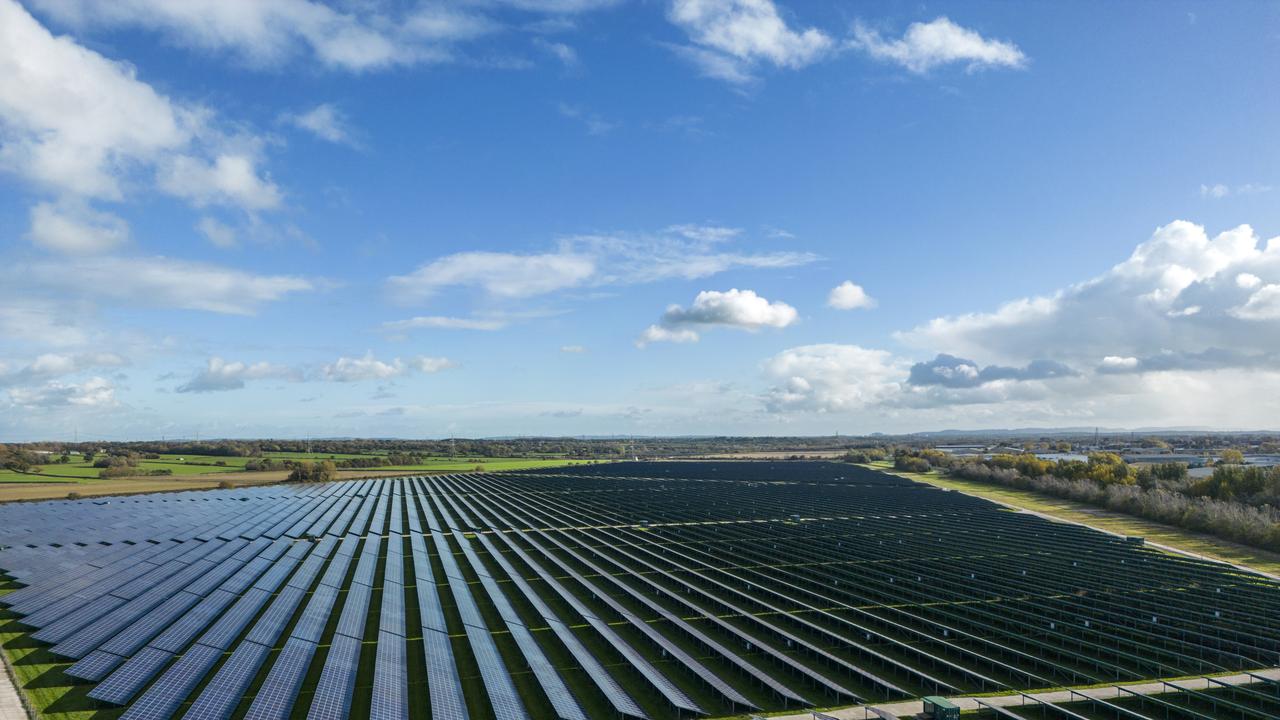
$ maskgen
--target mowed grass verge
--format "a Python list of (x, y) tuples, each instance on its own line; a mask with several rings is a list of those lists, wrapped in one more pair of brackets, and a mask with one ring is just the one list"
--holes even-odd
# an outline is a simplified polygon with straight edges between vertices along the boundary
[(894, 470), (889, 462), (877, 462), (870, 467), (913, 480), (987, 499), (1008, 506), (1124, 535), (1144, 537), (1150, 542), (1213, 559), (1247, 567), (1273, 574), (1280, 574), (1280, 554), (1253, 548), (1209, 535), (1156, 522), (1082, 503), (1021, 489), (989, 484), (947, 476), (935, 470), (928, 473), (913, 473)]

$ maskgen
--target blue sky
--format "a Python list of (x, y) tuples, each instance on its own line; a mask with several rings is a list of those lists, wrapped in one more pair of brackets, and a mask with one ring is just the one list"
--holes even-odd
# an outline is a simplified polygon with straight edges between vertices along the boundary
[(831, 433), (1064, 425), (1274, 427), (1280, 387), (1280, 240), (1280, 125), (1280, 7), (1262, 3), (830, 3), (757, 0), (486, 0), (416, 2), (0, 0), (0, 324), (0, 438), (396, 435)]

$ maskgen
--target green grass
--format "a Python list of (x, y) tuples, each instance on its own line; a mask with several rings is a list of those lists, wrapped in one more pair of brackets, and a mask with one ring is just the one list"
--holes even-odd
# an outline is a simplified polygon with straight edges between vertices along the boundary
[[(86, 695), (92, 687), (93, 683), (80, 683), (65, 675), (65, 671), (72, 663), (52, 656), (47, 645), (33, 639), (27, 629), (15, 620), (16, 614), (3, 609), (0, 613), (0, 643), (14, 671), (21, 689), (42, 720), (115, 720), (123, 710), (101, 707)], [(11, 592), (20, 586), (7, 577), (0, 577), (0, 595)]]
[[(586, 461), (560, 458), (432, 457), (417, 465), (383, 466), (355, 469), (372, 471), (401, 470), (407, 472), (456, 472), (473, 471), (478, 464), (487, 471), (528, 469), (578, 464)], [(193, 476), (244, 471), (245, 464), (253, 458), (167, 454), (153, 460), (140, 460), (138, 466), (139, 476), (153, 470), (169, 469), (174, 476)], [(0, 483), (92, 483), (98, 480), (101, 469), (83, 461), (64, 464), (52, 463), (35, 467), (30, 472), (22, 473), (0, 469)], [(279, 460), (285, 459), (340, 460), (367, 456), (350, 454), (294, 453), (267, 453), (266, 457)]]

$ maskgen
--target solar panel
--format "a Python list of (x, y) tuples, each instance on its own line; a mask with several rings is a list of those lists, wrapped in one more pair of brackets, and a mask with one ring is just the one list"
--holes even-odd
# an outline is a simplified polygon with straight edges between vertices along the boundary
[(147, 647), (129, 659), (88, 693), (89, 698), (116, 705), (123, 705), (133, 698), (173, 657), (171, 653)]
[(289, 623), (302, 599), (306, 595), (305, 591), (294, 587), (286, 587), (275, 597), (267, 611), (263, 613), (245, 639), (250, 642), (254, 642), (269, 648), (274, 646), (276, 641)]
[(339, 592), (337, 588), (324, 585), (320, 585), (312, 595), (298, 621), (291, 630), (291, 637), (318, 643), (326, 626)]
[(167, 600), (159, 606), (102, 644), (101, 649), (118, 655), (127, 656), (131, 655), (144, 645), (200, 600), (198, 596), (185, 592), (180, 592)]
[(349, 587), (343, 609), (335, 631), (336, 635), (341, 635), (358, 640), (363, 639), (371, 594), (371, 589), (366, 585), (354, 584)]
[(95, 650), (69, 668), (64, 672), (69, 676), (84, 680), (97, 681), (106, 676), (125, 661), (125, 657), (101, 650)]
[(353, 638), (339, 635), (334, 637), (330, 646), (323, 670), (312, 698), (312, 702), (307, 716), (308, 720), (346, 720), (349, 716), (350, 701), (354, 690), (361, 646), (361, 642)]
[(160, 677), (138, 700), (131, 704), (121, 717), (122, 720), (164, 720), (172, 717), (187, 697), (223, 655), (221, 650), (197, 644), (191, 648)]
[(317, 646), (312, 642), (291, 636), (277, 656), (266, 679), (257, 691), (244, 720), (287, 720), (298, 695)]
[(380, 630), (376, 650), (370, 716), (370, 720), (408, 720), (408, 683), (405, 640), (403, 636)]
[(225, 720), (230, 717), (270, 652), (270, 648), (253, 642), (241, 642), (202, 691), (183, 716), (184, 720)]
[(405, 637), (405, 616), (404, 589), (400, 584), (387, 582), (384, 586), (382, 592), (379, 629), (385, 631), (393, 633), (401, 637)]
[(250, 588), (236, 602), (213, 626), (200, 637), (198, 644), (223, 650), (228, 649), (271, 596), (270, 592), (256, 588)]
[(426, 631), (423, 638), (427, 669), (429, 695), (431, 706), (431, 718), (447, 720), (466, 720), (469, 716), (459, 674), (455, 663), (451, 641), (446, 633)]
[(193, 638), (207, 627), (227, 606), (236, 601), (237, 596), (220, 588), (212, 593), (170, 626), (156, 638), (149, 642), (149, 646), (175, 653), (181, 651)]

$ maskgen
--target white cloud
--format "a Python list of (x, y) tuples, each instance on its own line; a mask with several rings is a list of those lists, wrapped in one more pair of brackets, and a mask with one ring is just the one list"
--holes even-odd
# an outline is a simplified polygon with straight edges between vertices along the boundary
[(1227, 310), (1229, 314), (1238, 319), (1254, 321), (1265, 321), (1280, 320), (1280, 284), (1268, 284), (1260, 287), (1250, 295), (1243, 305)]
[(545, 52), (556, 58), (561, 64), (567, 68), (576, 68), (579, 64), (579, 58), (576, 51), (570, 46), (565, 43), (548, 41), (541, 38), (534, 38), (534, 44)]
[(403, 301), (419, 301), (448, 286), (478, 287), (495, 296), (506, 298), (523, 298), (581, 285), (597, 272), (593, 258), (571, 253), (553, 253), (530, 255), (475, 251), (449, 255), (422, 266), (409, 275), (392, 277), (388, 282), (392, 291)]
[(263, 362), (249, 364), (242, 362), (230, 362), (218, 357), (210, 357), (206, 367), (198, 373), (190, 380), (175, 389), (179, 393), (202, 393), (235, 390), (243, 388), (247, 380), (270, 379), (301, 380), (301, 373), (291, 367)]
[(944, 16), (929, 22), (911, 24), (901, 38), (889, 40), (860, 22), (855, 24), (852, 46), (865, 52), (874, 58), (898, 64), (915, 73), (924, 73), (938, 66), (955, 63), (964, 63), (969, 71), (998, 67), (1021, 68), (1027, 64), (1027, 58), (1017, 46), (1010, 42), (984, 38), (978, 32), (958, 25)]
[(874, 308), (877, 304), (875, 299), (868, 295), (862, 287), (850, 281), (844, 281), (830, 291), (827, 301), (828, 306), (837, 309), (846, 310)]
[(563, 117), (579, 121), (583, 124), (590, 135), (599, 136), (606, 135), (617, 127), (617, 123), (608, 121), (595, 113), (585, 110), (581, 107), (564, 103), (560, 103), (557, 108)]
[(792, 412), (796, 411), (830, 413), (856, 411), (886, 401), (899, 391), (905, 368), (886, 351), (867, 349), (855, 345), (820, 344), (797, 347), (782, 351), (764, 363), (764, 373), (773, 383), (765, 400), (767, 408), (775, 412)]
[(586, 348), (581, 345), (565, 345), (560, 348), (561, 353), (581, 354), (586, 352)]
[(46, 249), (69, 254), (92, 254), (108, 251), (127, 242), (129, 235), (128, 224), (122, 219), (109, 213), (97, 211), (80, 201), (68, 200), (58, 204), (43, 202), (32, 207), (30, 215), (31, 226), (29, 235), (33, 243)]
[(739, 84), (751, 81), (753, 67), (766, 62), (777, 67), (795, 69), (811, 64), (826, 55), (834, 46), (831, 38), (816, 28), (794, 31), (782, 17), (772, 0), (674, 0), (668, 14), (669, 19), (687, 33), (694, 46), (679, 48), (680, 53), (698, 65), (704, 75)]
[(188, 144), (195, 117), (137, 79), (133, 67), (109, 60), (65, 37), (54, 37), (13, 0), (0, 0), (0, 76), (6, 79), (0, 83), (0, 165), (58, 192), (97, 198), (119, 199), (123, 193), (119, 175), (139, 164), (151, 163), (157, 156)]
[(404, 320), (392, 321), (382, 323), (381, 328), (387, 331), (405, 331), (419, 329), (457, 329), (491, 331), (499, 330), (506, 327), (507, 323), (504, 319), (496, 318), (473, 318), (442, 316), (418, 316)]
[(205, 216), (198, 221), (196, 228), (210, 243), (219, 248), (226, 249), (235, 247), (238, 243), (236, 232), (230, 227), (214, 218)]
[(659, 325), (649, 326), (636, 342), (641, 347), (653, 342), (691, 342), (699, 339), (698, 330), (710, 327), (728, 327), (751, 331), (767, 327), (782, 328), (794, 323), (798, 317), (796, 309), (781, 301), (771, 302), (750, 290), (733, 289), (726, 291), (701, 291), (688, 308), (673, 304), (664, 312)]
[(520, 299), (573, 288), (645, 283), (669, 279), (698, 279), (736, 268), (774, 269), (804, 265), (817, 259), (812, 253), (790, 251), (757, 253), (728, 251), (721, 246), (738, 231), (716, 226), (676, 225), (654, 234), (611, 234), (575, 235), (561, 238), (554, 252), (527, 254), (475, 251), (448, 255), (423, 265), (410, 274), (388, 278), (388, 288), (395, 297), (404, 302), (418, 302), (447, 287), (475, 287), (497, 298)]
[(1251, 273), (1241, 273), (1236, 276), (1235, 281), (1237, 286), (1244, 289), (1254, 289), (1262, 284), (1262, 280), (1258, 276)]
[(59, 20), (77, 27), (139, 27), (162, 33), (176, 43), (208, 51), (227, 51), (252, 66), (275, 67), (307, 51), (327, 67), (355, 71), (374, 69), (419, 59), (421, 50), (398, 41), (389, 23), (374, 13), (361, 17), (307, 0), (255, 0), (251, 2), (228, 2), (224, 0), (184, 0), (175, 3), (164, 0), (115, 0), (106, 4), (89, 0), (37, 0), (41, 7)]
[(366, 380), (383, 380), (403, 376), (412, 372), (433, 373), (455, 366), (448, 358), (421, 356), (411, 358), (407, 361), (396, 358), (388, 362), (380, 361), (370, 352), (362, 357), (342, 357), (332, 363), (323, 366), (320, 373), (321, 379), (337, 382), (354, 382)]
[(256, 159), (246, 154), (222, 154), (210, 160), (179, 154), (161, 166), (157, 179), (160, 188), (171, 194), (186, 199), (198, 207), (214, 204), (230, 205), (251, 210), (265, 210), (278, 207), (282, 199), (281, 190), (268, 178), (262, 177), (256, 167)]
[(1252, 183), (1246, 183), (1233, 187), (1220, 183), (1210, 185), (1201, 184), (1200, 189), (1200, 196), (1206, 198), (1220, 199), (1233, 195), (1251, 195), (1269, 192), (1274, 189), (1271, 185)]
[(0, 386), (27, 384), (69, 375), (95, 368), (118, 367), (128, 364), (126, 360), (118, 354), (107, 352), (91, 352), (74, 354), (50, 353), (41, 354), (29, 363), (18, 369), (10, 371), (0, 364)]
[[(55, 37), (13, 0), (0, 0), (0, 87), (0, 166), (63, 198), (123, 200), (127, 191), (156, 179), (159, 188), (196, 203), (223, 202), (255, 210), (277, 206), (280, 190), (258, 174), (256, 153), (263, 141), (240, 130), (227, 130), (210, 109), (172, 100), (137, 78), (134, 67), (108, 59), (66, 37)], [(94, 7), (107, 8), (117, 5), (93, 3)]]
[(1108, 370), (1131, 370), (1137, 368), (1140, 363), (1139, 359), (1135, 357), (1113, 356), (1107, 356), (1102, 359), (1101, 367)]
[[(1078, 367), (1092, 366), (1100, 357), (1153, 358), (1170, 354), (1197, 358), (1197, 368), (1210, 361), (1232, 362), (1232, 358), (1280, 352), (1280, 333), (1263, 331), (1258, 324), (1280, 319), (1280, 242), (1272, 240), (1263, 245), (1250, 226), (1240, 226), (1210, 238), (1203, 227), (1180, 220), (1157, 229), (1149, 240), (1138, 245), (1129, 258), (1101, 275), (1042, 297), (1017, 299), (992, 312), (937, 318), (897, 337), (914, 346), (992, 361), (1025, 362), (1045, 357)], [(1202, 355), (1213, 348), (1228, 348), (1239, 355)], [(1143, 367), (1162, 367), (1161, 363), (1144, 363)]]
[(636, 341), (636, 346), (642, 348), (651, 343), (660, 342), (685, 343), (698, 342), (699, 336), (697, 332), (688, 328), (671, 329), (656, 325), (650, 325)]
[(54, 381), (38, 387), (16, 388), (9, 389), (9, 397), (12, 404), (26, 408), (49, 408), (69, 406), (84, 407), (103, 407), (115, 404), (115, 389), (108, 380), (100, 377), (92, 377), (81, 383), (63, 383)]
[(315, 283), (302, 277), (277, 275), (258, 275), (217, 265), (184, 261), (161, 257), (111, 257), (72, 259), (58, 263), (38, 262), (23, 266), (24, 281), (68, 293), (150, 307), (177, 308), (246, 315), (253, 314), (260, 305), (281, 299), (291, 293), (315, 289)]
[(302, 113), (282, 115), (282, 120), (296, 127), (304, 130), (323, 140), (337, 144), (353, 145), (354, 141), (346, 116), (332, 104), (325, 103), (318, 105), (310, 110)]

